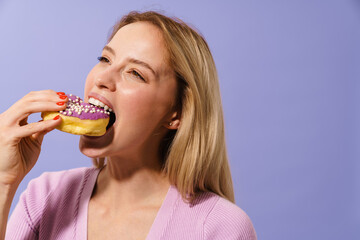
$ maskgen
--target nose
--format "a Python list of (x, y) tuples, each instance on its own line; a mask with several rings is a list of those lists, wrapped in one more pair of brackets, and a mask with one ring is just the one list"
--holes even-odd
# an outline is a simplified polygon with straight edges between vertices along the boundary
[(115, 91), (116, 89), (116, 85), (115, 81), (111, 68), (108, 68), (108, 69), (101, 71), (103, 72), (98, 73), (95, 79), (95, 85), (100, 89), (107, 89), (110, 91)]

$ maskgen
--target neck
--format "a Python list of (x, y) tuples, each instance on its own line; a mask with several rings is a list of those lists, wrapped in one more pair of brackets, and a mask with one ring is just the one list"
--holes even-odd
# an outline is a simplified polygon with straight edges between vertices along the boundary
[(168, 191), (170, 184), (167, 177), (163, 172), (160, 163), (156, 157), (152, 162), (148, 159), (142, 161), (138, 158), (129, 159), (117, 158), (112, 157), (108, 159), (105, 167), (101, 171), (98, 177), (92, 198), (101, 201), (104, 205), (109, 206), (113, 209), (120, 207), (133, 207), (146, 204), (158, 205), (158, 203), (162, 201)]

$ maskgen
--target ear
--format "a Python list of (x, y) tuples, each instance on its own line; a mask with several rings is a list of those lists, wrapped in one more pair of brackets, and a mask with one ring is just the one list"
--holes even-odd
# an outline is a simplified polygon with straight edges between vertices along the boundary
[(169, 119), (165, 122), (163, 126), (168, 129), (170, 130), (174, 130), (178, 129), (180, 125), (180, 121), (179, 116), (177, 112), (174, 112)]

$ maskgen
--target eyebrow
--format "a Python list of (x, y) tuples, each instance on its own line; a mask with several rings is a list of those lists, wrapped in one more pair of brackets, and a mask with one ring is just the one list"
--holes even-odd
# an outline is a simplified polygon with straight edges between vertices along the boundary
[[(132, 63), (134, 63), (142, 66), (149, 69), (156, 77), (157, 74), (156, 73), (150, 65), (145, 62), (142, 61), (134, 58), (128, 58), (127, 60)], [(104, 46), (103, 50), (106, 50), (113, 54), (115, 56), (116, 56), (115, 51), (110, 47), (106, 45), (107, 46)]]
[(114, 55), (116, 55), (114, 50), (110, 47), (106, 45), (107, 46), (104, 46), (103, 50), (107, 50), (108, 51)]

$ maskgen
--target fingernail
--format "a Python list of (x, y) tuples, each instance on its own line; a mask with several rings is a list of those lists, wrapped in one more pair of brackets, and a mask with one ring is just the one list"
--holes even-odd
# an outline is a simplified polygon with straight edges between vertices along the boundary
[(61, 96), (61, 95), (65, 95), (65, 93), (63, 92), (57, 92), (57, 94)]
[(57, 102), (56, 104), (60, 106), (64, 105), (66, 103), (64, 102)]
[(60, 95), (59, 98), (62, 99), (66, 99), (68, 97), (65, 95)]
[(57, 115), (57, 116), (52, 119), (54, 120), (58, 120), (60, 117), (60, 115)]

